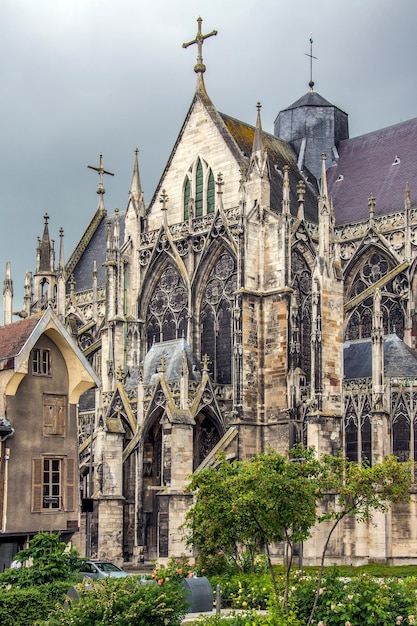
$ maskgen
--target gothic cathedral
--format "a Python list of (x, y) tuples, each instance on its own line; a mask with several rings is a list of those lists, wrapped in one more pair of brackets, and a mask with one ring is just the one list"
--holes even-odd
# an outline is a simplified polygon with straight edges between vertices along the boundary
[[(151, 200), (144, 201), (136, 152), (127, 209), (108, 215), (104, 206), (103, 163), (100, 157), (97, 210), (69, 260), (55, 268), (53, 245), (49, 238), (48, 218), (38, 248), (36, 272), (25, 277), (25, 315), (52, 305), (101, 380), (101, 387), (83, 394), (79, 406), (81, 496), (89, 505), (82, 527), (91, 554), (124, 562), (148, 561), (186, 553), (181, 527), (192, 497), (185, 488), (190, 474), (214, 462), (221, 451), (230, 459), (243, 459), (271, 447), (283, 453), (296, 442), (314, 446), (319, 454), (344, 452), (351, 460), (372, 462), (392, 452), (402, 460), (417, 457), (416, 259), (417, 255), (417, 119), (350, 139), (347, 114), (317, 93), (311, 80), (308, 92), (276, 117), (273, 135), (262, 130), (260, 103), (253, 126), (217, 111), (205, 88), (202, 46), (205, 39), (198, 19), (198, 34), (192, 44), (197, 44), (196, 89), (182, 128)], [(378, 560), (397, 564), (413, 557), (417, 538), (416, 505), (411, 502), (375, 519), (373, 527), (346, 522), (331, 542), (330, 561), (351, 563)], [(304, 547), (305, 561), (314, 565), (321, 551), (318, 533)], [(4, 283), (5, 322), (11, 322), (10, 275)]]

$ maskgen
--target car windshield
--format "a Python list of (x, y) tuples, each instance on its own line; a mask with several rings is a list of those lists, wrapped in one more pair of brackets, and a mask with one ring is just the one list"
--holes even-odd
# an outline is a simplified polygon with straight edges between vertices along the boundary
[(104, 572), (113, 572), (118, 571), (116, 572), (122, 571), (121, 569), (112, 563), (108, 562), (96, 562), (95, 564), (98, 569)]

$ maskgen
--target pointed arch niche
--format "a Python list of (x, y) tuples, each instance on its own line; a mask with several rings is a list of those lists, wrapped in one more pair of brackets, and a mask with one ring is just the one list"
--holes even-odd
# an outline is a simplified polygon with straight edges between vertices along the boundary
[(223, 249), (216, 258), (202, 292), (200, 311), (201, 345), (201, 356), (208, 354), (210, 361), (210, 367), (214, 381), (220, 384), (232, 384), (233, 328), (233, 311), (234, 295), (237, 285), (237, 279), (236, 260), (229, 252)]
[(161, 342), (181, 338), (187, 336), (188, 305), (188, 292), (179, 272), (173, 265), (169, 264), (159, 275), (155, 282), (146, 312), (146, 324), (147, 344), (148, 350), (154, 342)]
[[(358, 262), (349, 273), (348, 279), (346, 281), (347, 288), (345, 301), (348, 302), (382, 279), (396, 267), (391, 259), (378, 248), (374, 247), (360, 257)], [(381, 308), (383, 319), (384, 335), (395, 333), (402, 339), (404, 337), (405, 321), (405, 311), (403, 297), (408, 289), (408, 281), (405, 273), (399, 273), (381, 286), (382, 293)], [(345, 340), (352, 340), (370, 337), (372, 329), (373, 293), (372, 293), (351, 310), (348, 318), (346, 327)]]
[(183, 193), (184, 220), (188, 220), (190, 216), (190, 206), (194, 206), (194, 217), (200, 217), (214, 212), (215, 200), (215, 185), (214, 176), (211, 168), (204, 159), (198, 157), (190, 167), (184, 180)]

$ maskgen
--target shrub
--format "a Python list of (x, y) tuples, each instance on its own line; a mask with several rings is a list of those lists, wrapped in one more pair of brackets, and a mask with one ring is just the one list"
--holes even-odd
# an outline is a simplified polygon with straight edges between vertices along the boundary
[(13, 587), (0, 589), (0, 624), (3, 626), (25, 626), (33, 624), (38, 619), (46, 619), (57, 603), (64, 600), (65, 595), (72, 583), (60, 581), (55, 583), (25, 588)]
[(176, 626), (180, 624), (186, 612), (185, 594), (180, 585), (174, 582), (165, 582), (163, 586), (148, 584), (140, 584), (139, 578), (134, 576), (120, 579), (107, 578), (100, 583), (96, 582), (84, 583), (78, 586), (80, 596), (79, 600), (68, 599), (68, 610), (61, 606), (57, 607), (54, 613), (47, 620), (38, 622), (37, 626), (151, 626), (167, 626)]
[[(222, 600), (222, 608), (229, 607), (236, 609), (252, 609), (263, 610), (267, 608), (270, 603), (273, 596), (273, 590), (271, 580), (268, 574), (263, 575), (249, 574), (241, 575), (214, 577), (210, 577), (210, 582), (215, 592), (217, 585), (220, 585), (221, 596)], [(281, 577), (282, 584), (283, 586), (283, 577)]]
[[(344, 578), (328, 572), (322, 582), (318, 604), (316, 609), (314, 623), (322, 622), (327, 626), (337, 626), (348, 623), (352, 626), (393, 626), (398, 616), (402, 616), (405, 625), (407, 615), (414, 614), (416, 608), (415, 579), (387, 579), (377, 578), (364, 574), (350, 578)], [(313, 605), (317, 582), (315, 578), (301, 576), (292, 588), (291, 593), (291, 600), (297, 607), (298, 615), (301, 621), (306, 623)]]
[(30, 567), (11, 568), (0, 574), (0, 585), (11, 584), (17, 584), (21, 587), (26, 586), (38, 585), (53, 582), (59, 580), (67, 580), (74, 571), (79, 560), (77, 551), (74, 549), (67, 551), (67, 545), (60, 540), (60, 535), (52, 533), (42, 533), (37, 534), (30, 540), (28, 548), (23, 549), (15, 555), (15, 560), (24, 563), (28, 561), (32, 564)]

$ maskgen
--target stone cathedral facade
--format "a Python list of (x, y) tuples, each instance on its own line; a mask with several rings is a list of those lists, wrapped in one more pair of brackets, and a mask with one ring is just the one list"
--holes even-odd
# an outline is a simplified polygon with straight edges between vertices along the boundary
[[(283, 453), (296, 441), (315, 446), (319, 454), (344, 452), (351, 460), (373, 462), (392, 452), (402, 460), (417, 457), (416, 263), (417, 255), (417, 119), (350, 139), (347, 114), (320, 96), (311, 81), (308, 93), (277, 115), (273, 134), (263, 131), (259, 104), (251, 126), (219, 112), (205, 90), (200, 20), (195, 42), (198, 48), (196, 89), (190, 107), (153, 197), (144, 201), (136, 152), (127, 210), (107, 213), (104, 205), (103, 162), (99, 162), (98, 209), (66, 264), (61, 252), (57, 269), (46, 218), (43, 237), (39, 240), (36, 272), (26, 277), (24, 315), (52, 305), (71, 332), (101, 380), (101, 389), (84, 394), (79, 405), (80, 468), (82, 497), (92, 505), (91, 512), (82, 515), (82, 547), (87, 517), (91, 554), (131, 563), (185, 553), (181, 527), (192, 496), (185, 490), (189, 474), (214, 462), (221, 450), (230, 459), (243, 459), (272, 447)], [(347, 521), (331, 542), (329, 561), (352, 563), (376, 560), (397, 563), (417, 558), (416, 504), (410, 503), (374, 520), (369, 526)], [(314, 564), (321, 552), (321, 536), (317, 531), (304, 547), (304, 560)], [(11, 277), (4, 282), (5, 322), (11, 321)]]

